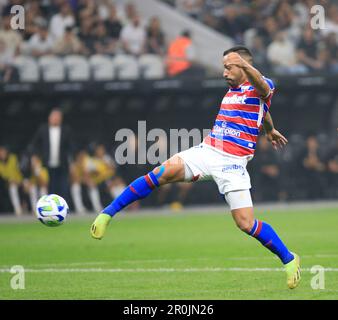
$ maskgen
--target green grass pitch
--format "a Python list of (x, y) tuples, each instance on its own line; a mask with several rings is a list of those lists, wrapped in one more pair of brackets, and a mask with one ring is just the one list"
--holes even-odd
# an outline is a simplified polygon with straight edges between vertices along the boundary
[[(121, 214), (114, 218), (104, 239), (99, 242), (90, 238), (89, 227), (95, 216), (81, 219), (69, 217), (68, 221), (62, 226), (57, 228), (48, 228), (36, 221), (20, 223), (0, 220), (0, 299), (338, 299), (338, 209), (314, 209), (307, 210), (287, 210), (264, 213), (257, 212), (256, 217), (271, 224), (291, 250), (300, 254), (303, 271), (301, 284), (296, 290), (289, 290), (286, 286), (285, 275), (280, 261), (257, 241), (238, 230), (228, 213), (179, 213), (151, 215), (137, 214)], [(10, 285), (13, 275), (8, 270), (14, 265), (22, 265), (25, 269), (25, 290), (13, 290)], [(327, 269), (325, 273), (325, 289), (314, 290), (311, 286), (311, 280), (315, 275), (310, 272), (313, 265), (320, 265)]]

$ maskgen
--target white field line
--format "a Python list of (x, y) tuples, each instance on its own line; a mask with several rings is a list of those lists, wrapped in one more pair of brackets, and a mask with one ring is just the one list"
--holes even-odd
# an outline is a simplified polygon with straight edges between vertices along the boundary
[[(25, 272), (34, 273), (147, 273), (151, 272), (162, 273), (170, 273), (181, 272), (185, 273), (200, 272), (280, 272), (284, 271), (284, 268), (249, 268), (233, 267), (229, 268), (209, 267), (203, 268), (48, 268), (42, 269), (24, 268)], [(338, 272), (338, 268), (324, 268), (324, 272)], [(5, 269), (0, 269), (0, 273), (10, 272), (10, 268), (3, 268)], [(306, 272), (310, 272), (312, 268), (302, 268), (301, 270)]]
[[(106, 261), (92, 261), (61, 263), (53, 263), (31, 264), (26, 264), (27, 267), (60, 267), (64, 266), (69, 267), (75, 266), (108, 265), (114, 263), (140, 264), (141, 263), (167, 263), (199, 261), (216, 261), (214, 260), (223, 261), (228, 261), (226, 260), (235, 261), (265, 260), (278, 259), (278, 258), (273, 256), (271, 257), (226, 257), (204, 258), (168, 259), (139, 259), (127, 260), (129, 259)], [(316, 254), (314, 255), (302, 255), (300, 259), (321, 258), (333, 258), (338, 257), (338, 254)], [(0, 268), (9, 268), (12, 266), (6, 265), (0, 265)]]

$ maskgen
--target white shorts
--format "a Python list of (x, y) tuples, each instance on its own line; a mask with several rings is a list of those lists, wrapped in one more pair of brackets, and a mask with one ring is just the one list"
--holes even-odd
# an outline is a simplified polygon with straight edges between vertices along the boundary
[[(201, 144), (179, 153), (178, 156), (183, 160), (185, 164), (190, 170), (186, 170), (185, 181), (191, 181), (214, 180), (218, 187), (220, 193), (224, 196), (230, 192), (241, 190), (249, 190), (251, 187), (250, 177), (246, 168), (249, 158), (232, 156), (221, 152), (216, 149), (205, 144), (201, 142)], [(232, 206), (228, 201), (229, 197), (225, 197), (229, 204), (232, 210), (235, 206), (238, 208), (252, 206), (251, 198), (247, 196), (243, 198), (243, 206), (236, 201), (236, 205)]]

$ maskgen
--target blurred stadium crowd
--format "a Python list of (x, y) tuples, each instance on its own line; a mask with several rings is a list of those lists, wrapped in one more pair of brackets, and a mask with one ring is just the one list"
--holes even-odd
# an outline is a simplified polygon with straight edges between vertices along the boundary
[[(97, 80), (103, 80), (145, 77), (156, 78), (178, 75), (185, 71), (198, 66), (194, 63), (196, 54), (194, 49), (193, 36), (184, 30), (176, 39), (169, 41), (162, 27), (160, 17), (153, 16), (149, 21), (141, 17), (135, 4), (126, 2), (122, 5), (116, 5), (113, 0), (48, 0), (44, 1), (30, 0), (1, 0), (0, 5), (2, 20), (0, 34), (0, 73), (3, 81), (17, 80), (34, 81), (39, 80), (39, 69), (43, 74), (43, 79), (49, 81), (64, 80), (68, 73), (73, 73), (69, 80), (85, 80), (90, 78), (93, 72)], [(247, 45), (252, 51), (255, 58), (255, 64), (264, 72), (272, 72), (279, 74), (338, 73), (338, 4), (331, 0), (259, 0), (255, 1), (241, 0), (165, 0), (181, 12), (196, 19), (233, 39), (235, 43)], [(25, 5), (25, 29), (16, 31), (10, 28), (10, 7), (15, 4)], [(323, 5), (326, 11), (325, 29), (314, 30), (310, 26), (310, 10), (312, 5)], [(129, 65), (124, 73), (116, 75), (113, 70), (122, 66)], [(178, 62), (172, 59), (179, 52), (178, 48), (183, 48), (180, 58), (186, 60)], [(68, 57), (64, 61), (59, 57)]]
[[(252, 51), (255, 58), (255, 63), (262, 71), (272, 71), (278, 74), (300, 74), (325, 72), (330, 73), (338, 73), (338, 2), (331, 0), (259, 0), (255, 1), (245, 0), (162, 0), (174, 6), (181, 12), (206, 24), (233, 39), (235, 43), (247, 45)], [(311, 27), (311, 8), (316, 5), (321, 5), (325, 11), (325, 28), (316, 30)]]
[[(49, 0), (45, 1), (29, 0), (6, 0), (0, 2), (2, 17), (0, 33), (0, 68), (2, 81), (38, 81), (41, 69), (42, 80), (49, 81), (76, 80), (88, 80), (93, 76), (95, 80), (134, 79), (142, 76), (150, 78), (161, 78), (167, 75), (172, 76), (193, 66), (189, 61), (193, 59), (193, 48), (189, 33), (183, 30), (181, 34), (169, 44), (165, 33), (162, 29), (160, 18), (155, 16), (147, 21), (141, 17), (135, 5), (126, 1), (123, 5), (116, 5), (110, 0), (101, 0), (97, 1), (89, 0)], [(10, 8), (16, 4), (23, 5), (25, 9), (25, 30), (12, 30), (10, 25), (11, 21)], [(186, 61), (171, 61), (171, 56), (175, 51), (175, 47), (184, 45)], [(181, 65), (178, 71), (170, 64)], [(124, 69), (117, 75), (116, 69)]]

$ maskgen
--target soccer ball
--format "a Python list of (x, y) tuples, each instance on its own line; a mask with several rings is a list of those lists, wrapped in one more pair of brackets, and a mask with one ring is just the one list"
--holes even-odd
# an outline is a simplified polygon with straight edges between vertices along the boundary
[(37, 203), (36, 208), (36, 213), (38, 220), (42, 223), (47, 226), (52, 227), (60, 226), (64, 222), (69, 211), (68, 205), (64, 199), (60, 196), (55, 194), (51, 194), (49, 195), (45, 195), (40, 198)]

